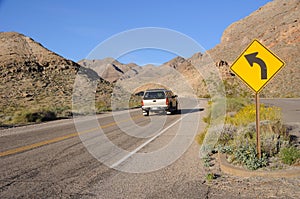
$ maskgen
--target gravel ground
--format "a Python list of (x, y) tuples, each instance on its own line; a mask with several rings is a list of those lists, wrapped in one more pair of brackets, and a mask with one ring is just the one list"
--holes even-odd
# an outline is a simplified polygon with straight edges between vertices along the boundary
[(208, 198), (295, 198), (299, 198), (300, 194), (300, 178), (275, 178), (253, 177), (239, 177), (225, 174), (220, 170), (218, 156), (213, 154), (213, 158), (212, 162), (214, 166), (206, 169), (206, 173), (211, 172), (216, 174), (217, 178), (213, 180), (205, 180), (205, 184), (209, 186), (209, 190)]

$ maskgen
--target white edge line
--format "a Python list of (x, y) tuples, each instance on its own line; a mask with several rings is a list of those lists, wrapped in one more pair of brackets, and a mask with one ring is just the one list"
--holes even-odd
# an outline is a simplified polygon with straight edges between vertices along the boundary
[(112, 168), (114, 168), (118, 166), (129, 158), (140, 150), (154, 140), (165, 132), (176, 124), (185, 117), (188, 115), (183, 115), (185, 116), (181, 117), (173, 123), (166, 128), (162, 130), (162, 131), (145, 142), (135, 149), (118, 161), (110, 166)]

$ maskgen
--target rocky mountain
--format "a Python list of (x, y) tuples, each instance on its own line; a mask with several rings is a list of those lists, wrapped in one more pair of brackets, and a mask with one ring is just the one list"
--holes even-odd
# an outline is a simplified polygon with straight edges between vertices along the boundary
[[(172, 90), (181, 96), (188, 96), (209, 97), (209, 92), (207, 88), (207, 84), (203, 76), (208, 74), (210, 70), (208, 70), (204, 64), (199, 70), (199, 67), (195, 67), (195, 62), (202, 64), (204, 59), (202, 53), (198, 52), (189, 58), (184, 58), (179, 56), (159, 66), (150, 65), (142, 66), (133, 65), (129, 66), (111, 58), (100, 60), (86, 60), (79, 62), (81, 65), (89, 67), (98, 72), (98, 74), (107, 80), (113, 80), (115, 87), (115, 92), (118, 92), (119, 87), (122, 90), (121, 93), (131, 93), (138, 93), (145, 90), (153, 88), (167, 88)], [(210, 67), (218, 68), (224, 78), (232, 78), (233, 74), (229, 69), (227, 61), (220, 61), (215, 63), (210, 59)], [(120, 67), (127, 69), (120, 72)]]
[[(248, 96), (254, 93), (230, 71), (230, 66), (234, 61), (252, 41), (253, 39), (257, 39), (278, 56), (285, 61), (286, 65), (269, 83), (261, 92), (262, 97), (300, 97), (300, 58), (299, 54), (300, 50), (300, 0), (273, 0), (243, 19), (236, 22), (231, 25), (224, 31), (220, 44), (203, 54), (199, 53), (194, 54), (191, 58), (176, 57), (160, 66), (151, 68), (139, 67), (137, 73), (125, 76), (130, 67), (120, 63), (115, 60), (109, 59), (110, 67), (98, 74), (107, 80), (116, 82), (118, 77), (122, 77), (123, 81), (127, 78), (126, 84), (131, 84), (131, 81), (135, 86), (139, 86), (135, 90), (139, 91), (146, 88), (158, 86), (152, 82), (160, 82), (166, 86), (176, 84), (173, 80), (178, 75), (191, 86), (198, 97), (204, 97), (209, 96), (203, 76), (208, 67), (216, 67), (222, 76), (226, 90), (227, 96), (237, 95)], [(200, 71), (196, 71), (195, 61), (202, 65)], [(149, 81), (143, 82), (147, 75), (153, 79), (151, 84)], [(97, 66), (97, 62), (106, 62), (105, 61), (93, 61)], [(178, 93), (185, 90), (178, 89)], [(204, 66), (210, 62), (210, 66)], [(166, 66), (173, 69), (166, 69)], [(134, 87), (132, 86), (126, 85), (126, 87)], [(165, 73), (169, 70), (169, 74)], [(105, 69), (102, 64), (102, 69)], [(139, 81), (139, 84), (134, 83)]]
[(99, 87), (98, 91), (99, 95), (105, 95), (111, 91), (111, 87), (109, 83), (100, 78), (94, 71), (87, 69), (72, 61), (64, 58), (50, 51), (32, 39), (16, 32), (0, 32), (0, 66), (1, 70), (0, 77), (0, 123), (13, 123), (20, 118), (30, 112), (34, 112), (38, 113), (47, 110), (60, 116), (66, 116), (72, 113), (72, 96), (75, 78), (79, 72), (88, 79), (99, 79)]
[(126, 72), (128, 76), (132, 72), (134, 76), (136, 74), (137, 74), (140, 69), (141, 71), (141, 67), (133, 63), (125, 64), (121, 63), (116, 60), (112, 58), (104, 58), (106, 59), (98, 60), (90, 60), (84, 59), (78, 62), (81, 66), (92, 69), (97, 72), (98, 75), (108, 81), (112, 83), (116, 81), (122, 77)]
[[(285, 67), (279, 72), (261, 92), (261, 96), (270, 97), (300, 97), (300, 41), (300, 0), (275, 0), (268, 3), (251, 14), (247, 17), (232, 24), (224, 31), (220, 44), (207, 52), (215, 60), (223, 60), (227, 62), (229, 67), (235, 60), (251, 42), (255, 38), (257, 39), (286, 63)], [(250, 90), (242, 84), (239, 84), (240, 81), (235, 82), (236, 83), (245, 90)]]

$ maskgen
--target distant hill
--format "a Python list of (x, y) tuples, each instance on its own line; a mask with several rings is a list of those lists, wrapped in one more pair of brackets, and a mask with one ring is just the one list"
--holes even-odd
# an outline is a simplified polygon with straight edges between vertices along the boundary
[(122, 76), (126, 73), (129, 74), (129, 71), (134, 74), (137, 74), (141, 67), (133, 63), (129, 64), (123, 64), (112, 58), (104, 58), (106, 59), (98, 60), (88, 60), (84, 59), (78, 62), (81, 66), (92, 69), (97, 72), (97, 74), (103, 78), (104, 79), (112, 83), (118, 80)]
[[(211, 56), (214, 65), (220, 72), (223, 78), (226, 89), (227, 96), (239, 95), (246, 96), (253, 95), (253, 92), (230, 71), (230, 66), (233, 62), (251, 42), (253, 39), (257, 39), (265, 45), (273, 52), (285, 61), (286, 65), (266, 87), (261, 93), (261, 97), (300, 97), (300, 6), (300, 0), (274, 0), (259, 9), (243, 19), (232, 24), (224, 31), (220, 44), (205, 53)], [(190, 58), (177, 57), (157, 67), (152, 68), (150, 73), (149, 68), (141, 67), (134, 65), (138, 70), (135, 74), (125, 75), (132, 67), (112, 59), (98, 60), (89, 61), (85, 60), (86, 66), (92, 66), (103, 69), (99, 75), (111, 82), (116, 82), (119, 78), (128, 79), (126, 84), (130, 84), (134, 81), (139, 81), (141, 86), (135, 90), (139, 91), (146, 88), (154, 87), (156, 84), (141, 85), (144, 83), (136, 78), (142, 77), (146, 77), (146, 74), (157, 75), (152, 81), (163, 82), (167, 85), (171, 85), (175, 84), (172, 79), (175, 73), (174, 70), (180, 73), (188, 83), (193, 87), (194, 93), (201, 97), (209, 96), (202, 76), (195, 69), (191, 63), (197, 59), (201, 59), (203, 55), (200, 53), (196, 53)], [(166, 66), (175, 69), (169, 74), (161, 73), (158, 71), (164, 71)], [(109, 60), (109, 65), (104, 66), (107, 60)], [(185, 91), (182, 87), (178, 92)]]
[(84, 72), (87, 77), (99, 78), (99, 87), (105, 91), (100, 95), (105, 95), (111, 92), (112, 89), (109, 83), (102, 79), (92, 70), (83, 68), (78, 64), (70, 60), (68, 60), (45, 48), (40, 44), (28, 37), (15, 32), (0, 32), (0, 66), (1, 70), (0, 77), (0, 123), (15, 123), (14, 120), (21, 119), (22, 115), (31, 112), (42, 112), (46, 110), (54, 112), (59, 117), (67, 116), (71, 114), (72, 104), (72, 95), (75, 77), (79, 70)]

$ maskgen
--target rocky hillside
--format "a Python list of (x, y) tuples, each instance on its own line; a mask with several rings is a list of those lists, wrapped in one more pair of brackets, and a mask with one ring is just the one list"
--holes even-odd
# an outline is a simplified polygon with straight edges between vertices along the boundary
[[(208, 67), (215, 67), (215, 73), (218, 71), (224, 80), (228, 79), (232, 79), (234, 75), (230, 70), (227, 62), (222, 60), (215, 62), (210, 58), (207, 59), (204, 54), (198, 52), (191, 57), (185, 59), (181, 57), (177, 57), (163, 64), (162, 66), (174, 68), (175, 70), (183, 76), (184, 80), (186, 80), (188, 85), (190, 85), (193, 89), (193, 93), (200, 97), (209, 97), (210, 94), (207, 88), (207, 83), (205, 78), (209, 78), (209, 73), (212, 72)], [(199, 63), (200, 67), (196, 65)]]
[(214, 48), (208, 51), (214, 60), (225, 60), (230, 66), (234, 61), (247, 46), (255, 38), (257, 39), (278, 56), (285, 61), (286, 65), (270, 82), (262, 91), (261, 95), (267, 97), (300, 97), (300, 24), (300, 0), (275, 0), (268, 3), (251, 14), (247, 17), (230, 25), (224, 32), (220, 43)]
[(107, 92), (111, 92), (111, 88), (110, 84), (102, 79), (92, 70), (82, 68), (80, 65), (70, 60), (68, 60), (50, 51), (30, 38), (15, 32), (0, 32), (0, 66), (1, 70), (0, 79), (0, 123), (15, 123), (24, 113), (33, 112), (41, 112), (46, 110), (50, 110), (59, 116), (66, 116), (71, 114), (72, 104), (72, 95), (75, 77), (78, 72), (84, 73), (87, 78), (99, 78), (99, 90), (105, 90), (100, 94), (105, 96)]

